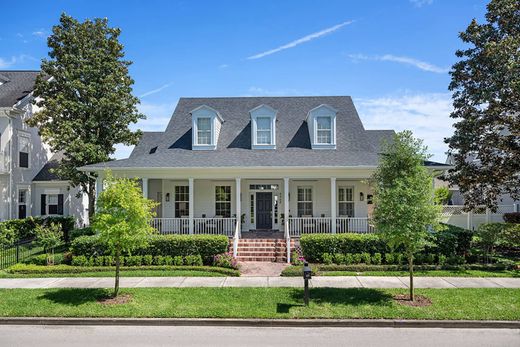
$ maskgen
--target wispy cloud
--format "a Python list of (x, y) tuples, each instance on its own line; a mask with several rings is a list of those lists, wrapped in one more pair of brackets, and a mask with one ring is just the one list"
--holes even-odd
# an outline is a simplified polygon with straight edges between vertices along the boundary
[(17, 64), (26, 62), (28, 60), (37, 62), (39, 60), (27, 54), (21, 54), (17, 56), (13, 56), (9, 59), (4, 58), (0, 57), (0, 68), (5, 68), (10, 67)]
[(226, 69), (231, 65), (226, 64), (222, 64), (217, 67), (220, 69)]
[(247, 57), (248, 61), (249, 60), (259, 59), (272, 54), (291, 48), (295, 47), (299, 45), (319, 38), (332, 33), (340, 29), (345, 26), (353, 23), (352, 19), (351, 21), (347, 21), (336, 25), (308, 35), (298, 39), (276, 48), (266, 51)]
[(361, 99), (355, 99), (355, 104), (366, 128), (369, 129), (393, 129), (397, 131), (408, 130), (412, 130), (415, 136), (424, 140), (435, 161), (443, 162), (446, 158), (447, 145), (443, 141), (444, 138), (450, 136), (453, 132), (453, 126), (454, 120), (448, 116), (452, 111), (452, 102), (450, 93), (418, 93), (402, 92), (392, 96)]
[(146, 92), (139, 96), (141, 98), (147, 97), (147, 96), (155, 94), (160, 92), (165, 89), (169, 87), (174, 82), (170, 82), (160, 87)]
[(419, 8), (425, 6), (431, 5), (433, 2), (433, 0), (409, 0), (410, 3), (414, 5), (412, 6)]
[(38, 30), (37, 30), (33, 32), (32, 33), (33, 36), (42, 37), (46, 37), (47, 35), (47, 31), (46, 33), (45, 29), (40, 29)]
[(0, 68), (6, 68), (11, 66), (15, 64), (16, 62), (16, 57), (11, 57), (10, 61), (0, 57)]
[(387, 54), (381, 56), (377, 55), (372, 56), (361, 54), (351, 54), (347, 56), (353, 60), (364, 60), (385, 61), (389, 61), (412, 66), (424, 71), (436, 73), (445, 73), (449, 72), (449, 68), (441, 67), (414, 58), (403, 56), (398, 56)]

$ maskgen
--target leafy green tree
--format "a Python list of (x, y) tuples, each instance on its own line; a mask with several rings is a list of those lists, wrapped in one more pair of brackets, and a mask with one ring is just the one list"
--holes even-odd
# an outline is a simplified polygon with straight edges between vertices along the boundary
[(50, 223), (50, 225), (43, 225), (37, 224), (35, 228), (36, 241), (39, 245), (43, 247), (47, 255), (47, 265), (54, 265), (54, 251), (55, 247), (59, 246), (63, 242), (62, 237), (63, 233), (61, 229), (61, 225), (57, 223)]
[(434, 196), (434, 200), (435, 204), (440, 205), (444, 205), (448, 203), (452, 196), (452, 191), (451, 193), (448, 187), (440, 187), (436, 189), (435, 188)]
[(413, 268), (414, 254), (424, 249), (428, 242), (430, 234), (429, 230), (439, 228), (440, 206), (433, 205), (433, 194), (432, 177), (423, 163), (428, 157), (426, 149), (421, 140), (415, 139), (410, 131), (405, 131), (395, 135), (393, 141), (383, 145), (383, 153), (378, 167), (373, 177), (374, 183), (374, 219), (377, 229), (393, 248), (402, 246), (408, 260), (410, 280), (410, 300), (414, 301)]
[(16, 236), (16, 233), (11, 228), (7, 227), (4, 223), (0, 223), (0, 249), (3, 247), (12, 245)]
[(122, 253), (129, 253), (138, 248), (147, 244), (148, 236), (154, 232), (154, 230), (149, 223), (154, 215), (153, 209), (156, 205), (155, 202), (144, 197), (136, 179), (120, 178), (114, 178), (109, 172), (104, 182), (105, 188), (98, 196), (96, 213), (92, 226), (99, 235), (100, 241), (106, 245), (113, 252), (116, 267), (115, 276), (115, 280), (114, 297), (118, 295), (119, 287), (120, 259)]
[(115, 151), (114, 145), (120, 143), (131, 145), (138, 142), (141, 133), (130, 131), (129, 125), (145, 118), (137, 109), (138, 99), (131, 94), (134, 81), (129, 77), (128, 68), (131, 62), (124, 60), (123, 46), (119, 41), (120, 29), (109, 27), (107, 18), (88, 20), (82, 23), (65, 14), (61, 14), (59, 25), (54, 26), (48, 41), (50, 59), (43, 59), (41, 65), (42, 72), (36, 80), (34, 92), (39, 110), (27, 123), (32, 126), (37, 126), (44, 141), (49, 144), (53, 152), (64, 152), (64, 158), (54, 172), (59, 176), (71, 182), (73, 186), (78, 186), (89, 196), (89, 215), (93, 216), (95, 195), (95, 178), (92, 174), (76, 170), (79, 167), (94, 163), (107, 161)]
[(451, 74), (452, 78), (449, 88), (453, 93), (454, 110), (450, 116), (457, 120), (453, 136), (444, 140), (448, 143), (455, 167), (450, 173), (449, 178), (452, 184), (458, 185), (468, 210), (480, 205), (485, 205), (495, 211), (501, 193), (508, 193), (515, 199), (520, 199), (519, 175), (520, 171), (520, 2), (516, 0), (493, 0), (487, 5), (486, 23), (480, 24), (474, 19), (460, 37), (467, 48), (459, 50), (455, 53), (461, 60), (454, 64)]

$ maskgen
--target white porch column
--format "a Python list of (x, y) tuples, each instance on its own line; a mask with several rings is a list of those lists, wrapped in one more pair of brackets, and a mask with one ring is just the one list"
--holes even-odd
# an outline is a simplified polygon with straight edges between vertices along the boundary
[(238, 224), (239, 222), (239, 227), (241, 230), (241, 178), (235, 178), (236, 186), (235, 192), (236, 196), (235, 200), (236, 208), (236, 216)]
[(103, 188), (103, 179), (99, 174), (97, 178), (96, 179), (95, 188), (95, 192), (96, 202), (98, 198), (100, 193), (102, 192)]
[(331, 208), (331, 233), (335, 234), (336, 232), (336, 205), (337, 207), (336, 200), (336, 180), (335, 176), (330, 178), (330, 182)]
[(285, 232), (287, 233), (289, 232), (288, 228), (289, 222), (289, 180), (288, 176), (283, 178), (284, 182), (284, 224)]
[(142, 193), (145, 198), (148, 198), (148, 179), (147, 177), (143, 177), (142, 179), (141, 177), (142, 185)]
[(193, 234), (194, 232), (194, 180), (193, 178), (189, 178), (189, 229), (189, 234)]

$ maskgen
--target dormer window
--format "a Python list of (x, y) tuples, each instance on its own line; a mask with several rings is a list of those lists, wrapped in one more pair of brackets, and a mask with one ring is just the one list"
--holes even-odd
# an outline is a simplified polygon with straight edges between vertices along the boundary
[(251, 133), (252, 149), (276, 149), (276, 117), (277, 111), (266, 105), (261, 105), (250, 111), (251, 119), (251, 126), (252, 130)]
[(214, 150), (216, 149), (221, 127), (223, 120), (219, 113), (209, 106), (203, 105), (191, 111), (192, 119), (192, 149), (197, 150)]
[(311, 147), (314, 149), (336, 149), (336, 118), (337, 110), (327, 105), (321, 105), (311, 110), (310, 110), (307, 117), (307, 121), (309, 130), (309, 135), (311, 139)]

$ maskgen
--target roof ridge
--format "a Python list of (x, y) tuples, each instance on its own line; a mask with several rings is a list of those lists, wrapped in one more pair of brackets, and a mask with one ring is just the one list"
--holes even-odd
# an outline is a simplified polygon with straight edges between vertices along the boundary
[(236, 99), (241, 98), (245, 99), (252, 98), (317, 98), (340, 97), (344, 97), (353, 98), (349, 95), (302, 95), (300, 96), (209, 96), (211, 97), (205, 96), (196, 97), (198, 96), (183, 97), (179, 97), (179, 99), (232, 99), (230, 98)]

